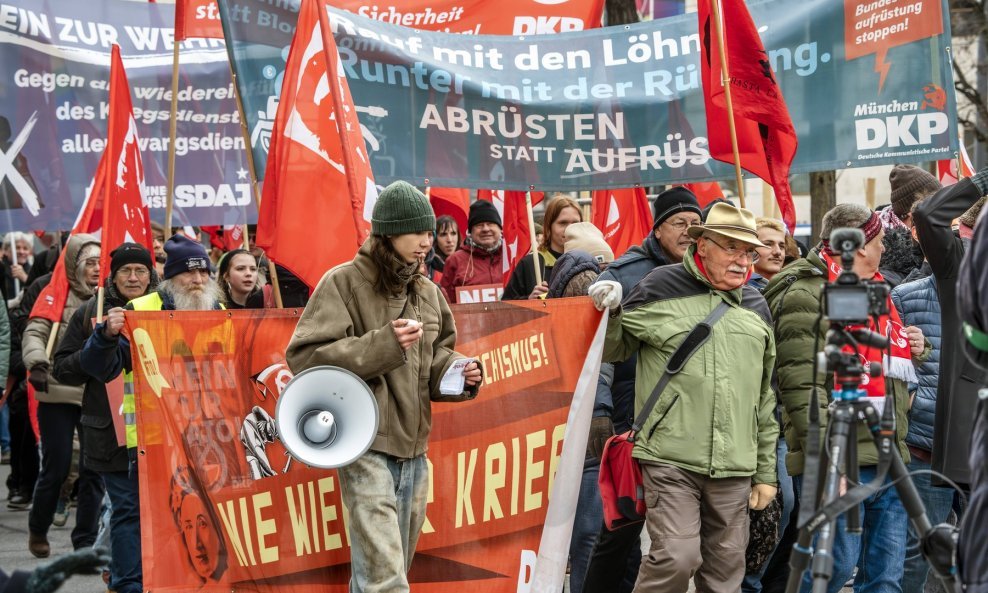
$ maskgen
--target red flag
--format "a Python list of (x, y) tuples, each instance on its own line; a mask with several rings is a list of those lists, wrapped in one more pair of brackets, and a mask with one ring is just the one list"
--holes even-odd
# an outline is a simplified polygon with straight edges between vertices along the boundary
[(377, 194), (367, 152), (353, 102), (344, 74), (338, 71), (339, 54), (328, 25), (325, 6), (321, 0), (303, 0), (285, 71), (280, 101), (271, 139), (255, 244), (267, 250), (269, 257), (292, 272), (312, 288), (330, 268), (351, 259), (369, 234), (369, 220)]
[[(937, 163), (938, 175), (941, 185), (945, 186), (957, 183), (960, 179), (973, 176), (975, 172), (972, 164), (966, 150), (965, 146), (961, 143), (960, 148), (960, 159), (939, 160)], [(960, 162), (961, 171), (958, 177), (958, 161)]]
[[(492, 202), (498, 210), (502, 218), (503, 284), (506, 286), (516, 265), (532, 251), (531, 236), (528, 221), (525, 192), (517, 191), (487, 190), (478, 190), (478, 198)], [(531, 192), (531, 198), (533, 207), (541, 202), (545, 194), (541, 192)]]
[(214, 226), (202, 226), (199, 228), (210, 236), (210, 246), (226, 251), (230, 251), (244, 247), (243, 236), (243, 225), (216, 225)]
[(597, 190), (593, 192), (591, 207), (591, 221), (602, 231), (605, 240), (614, 252), (614, 256), (618, 257), (627, 251), (631, 246), (638, 245), (652, 231), (653, 217), (644, 188), (635, 188), (608, 190)]
[(126, 241), (141, 244), (153, 254), (153, 236), (150, 224), (143, 165), (140, 150), (129, 85), (118, 45), (113, 45), (111, 57), (110, 90), (107, 143), (104, 151), (106, 168), (103, 176), (104, 189), (102, 202), (101, 261), (100, 287), (104, 283), (110, 264), (110, 255), (115, 248)]
[(699, 182), (695, 183), (687, 183), (682, 186), (693, 192), (697, 199), (701, 209), (705, 207), (716, 199), (724, 199), (724, 195), (721, 187), (718, 182)]
[[(64, 263), (65, 252), (63, 248), (52, 272), (51, 280), (41, 291), (30, 313), (29, 318), (41, 317), (55, 323), (61, 322), (63, 310), (68, 296), (69, 286)], [(98, 230), (101, 219), (97, 214), (97, 207), (101, 208), (105, 163), (107, 156), (105, 150), (97, 167), (91, 190), (84, 203), (71, 234), (90, 233)]]
[(701, 49), (701, 65), (710, 153), (713, 158), (728, 163), (734, 162), (722, 76), (722, 68), (710, 2), (721, 1), (725, 48), (729, 70), (734, 117), (741, 166), (772, 185), (784, 220), (791, 232), (796, 228), (795, 208), (788, 180), (790, 166), (797, 149), (797, 137), (781, 92), (776, 81), (759, 35), (743, 0), (699, 0), (698, 8)]
[(176, 0), (175, 17), (175, 42), (191, 38), (210, 38), (223, 39), (224, 37), (220, 19), (220, 15), (216, 0)]
[(466, 234), (470, 201), (470, 191), (466, 189), (435, 187), (431, 187), (429, 193), (431, 205), (437, 218), (444, 215), (450, 215), (456, 220), (461, 237)]

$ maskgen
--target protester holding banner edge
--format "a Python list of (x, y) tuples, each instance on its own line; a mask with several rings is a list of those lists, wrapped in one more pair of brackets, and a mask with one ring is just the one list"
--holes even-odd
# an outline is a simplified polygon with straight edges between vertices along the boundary
[[(111, 517), (110, 524), (111, 543), (110, 588), (117, 593), (140, 593), (142, 589), (141, 530), (136, 458), (136, 449), (118, 444), (112, 407), (107, 391), (106, 383), (89, 375), (82, 367), (82, 351), (93, 331), (92, 321), (96, 316), (97, 299), (91, 298), (72, 315), (60, 346), (55, 353), (52, 376), (67, 385), (84, 385), (81, 423), (86, 442), (82, 452), (88, 467), (99, 473), (110, 498)], [(130, 300), (145, 295), (156, 288), (158, 281), (151, 255), (145, 247), (135, 243), (123, 243), (112, 252), (110, 274), (105, 284), (104, 315), (112, 308), (125, 306)], [(122, 408), (125, 414), (135, 412), (134, 395), (125, 393)]]

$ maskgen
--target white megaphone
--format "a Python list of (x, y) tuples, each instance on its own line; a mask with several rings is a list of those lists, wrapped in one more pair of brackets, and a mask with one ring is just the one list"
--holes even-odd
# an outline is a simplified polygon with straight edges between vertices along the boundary
[(365, 453), (376, 437), (379, 419), (376, 400), (369, 386), (351, 371), (332, 366), (318, 366), (299, 373), (286, 385), (277, 402), (275, 420), (281, 442), (292, 456), (309, 466), (330, 469), (347, 465)]

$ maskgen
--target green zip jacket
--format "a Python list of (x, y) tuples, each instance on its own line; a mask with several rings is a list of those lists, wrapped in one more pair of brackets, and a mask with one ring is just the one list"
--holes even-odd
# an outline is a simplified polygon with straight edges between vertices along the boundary
[[(818, 388), (821, 425), (821, 434), (825, 434), (828, 410), (833, 386), (832, 374), (824, 381), (813, 378), (813, 366), (817, 351), (823, 350), (828, 323), (824, 320), (817, 324), (821, 302), (822, 288), (827, 279), (826, 266), (817, 253), (811, 252), (807, 258), (795, 261), (773, 277), (764, 293), (775, 321), (775, 332), (779, 355), (777, 363), (778, 386), (783, 406), (783, 424), (789, 452), (785, 461), (790, 475), (802, 475), (804, 467), (804, 453), (807, 435), (810, 386)], [(907, 385), (904, 381), (892, 379), (896, 412), (896, 442), (904, 461), (908, 463), (909, 457), (905, 442), (908, 425), (909, 393)], [(872, 437), (863, 423), (858, 428), (858, 459), (861, 466), (876, 465), (879, 459)], [(929, 347), (927, 343), (927, 351), (922, 358), (928, 357)]]
[(715, 290), (693, 261), (695, 246), (688, 251), (683, 264), (657, 267), (630, 292), (621, 308), (609, 321), (604, 356), (606, 362), (622, 362), (638, 352), (635, 412), (640, 412), (666, 367), (668, 360), (693, 328), (712, 312), (722, 299), (732, 306), (714, 327), (710, 338), (690, 359), (680, 372), (673, 376), (644, 423), (632, 455), (639, 460), (665, 463), (714, 478), (752, 476), (753, 483), (776, 484), (776, 449), (779, 430), (774, 414), (776, 399), (770, 383), (776, 355), (770, 316), (764, 299), (755, 289), (745, 286), (729, 291)]

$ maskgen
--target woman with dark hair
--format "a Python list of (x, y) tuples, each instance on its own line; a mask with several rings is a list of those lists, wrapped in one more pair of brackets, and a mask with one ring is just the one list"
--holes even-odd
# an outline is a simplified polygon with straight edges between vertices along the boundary
[[(351, 463), (338, 469), (342, 500), (350, 512), (351, 591), (408, 591), (407, 575), (424, 520), (430, 483), (426, 450), (432, 423), (431, 401), (462, 401), (476, 396), (482, 376), (478, 362), (455, 352), (456, 332), (451, 311), (438, 286), (425, 280), (418, 271), (431, 247), (436, 220), (428, 199), (412, 185), (398, 180), (383, 190), (373, 208), (370, 235), (352, 261), (328, 270), (314, 290), (286, 350), (286, 360), (294, 375), (325, 364), (349, 370), (365, 381), (374, 394), (380, 414), (379, 428), (369, 450)], [(441, 387), (447, 373), (462, 381), (460, 390)]]
[(538, 258), (541, 271), (542, 285), (536, 285), (534, 262), (532, 256), (527, 256), (518, 263), (505, 289), (502, 300), (521, 300), (529, 298), (541, 298), (548, 290), (548, 279), (556, 260), (563, 254), (566, 228), (573, 223), (582, 222), (582, 211), (576, 201), (564, 194), (559, 194), (549, 202), (545, 211), (542, 225), (544, 230), (543, 237), (538, 247)]
[(457, 250), (460, 243), (460, 234), (456, 220), (451, 216), (445, 215), (437, 218), (436, 225), (435, 252), (443, 261)]
[(258, 268), (256, 258), (248, 251), (244, 249), (235, 249), (224, 254), (219, 260), (218, 277), (224, 296), (224, 303), (227, 309), (242, 309), (265, 308), (265, 293), (258, 285)]

